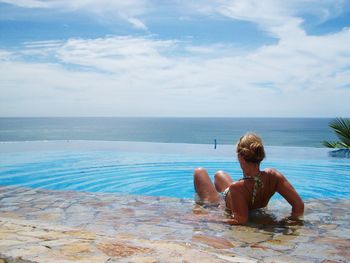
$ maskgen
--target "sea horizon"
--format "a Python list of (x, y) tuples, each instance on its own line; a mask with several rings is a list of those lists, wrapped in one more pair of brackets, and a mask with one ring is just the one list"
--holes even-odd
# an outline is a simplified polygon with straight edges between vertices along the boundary
[(27, 141), (50, 140), (86, 140), (109, 141), (131, 141), (200, 144), (212, 144), (216, 141), (219, 145), (233, 144), (244, 134), (248, 132), (258, 133), (263, 139), (266, 146), (285, 146), (322, 147), (322, 140), (337, 140), (328, 124), (333, 118), (322, 117), (318, 118), (314, 117), (149, 117), (109, 117), (104, 117), (0, 117), (0, 141)]
[[(133, 115), (127, 116), (129, 115), (111, 116), (96, 116), (92, 115), (86, 116), (65, 116), (61, 115), (63, 116), (0, 116), (0, 119), (19, 118), (24, 118), (22, 119), (31, 118), (67, 118), (182, 118), (187, 119), (194, 118), (199, 119), (203, 118), (207, 119), (214, 118), (237, 119), (247, 118), (254, 119), (333, 119), (339, 117), (337, 116), (332, 117), (324, 116), (174, 116), (158, 116), (154, 115), (154, 116), (150, 115), (145, 116), (139, 115)], [(343, 117), (342, 115), (342, 118), (350, 118), (350, 117)]]

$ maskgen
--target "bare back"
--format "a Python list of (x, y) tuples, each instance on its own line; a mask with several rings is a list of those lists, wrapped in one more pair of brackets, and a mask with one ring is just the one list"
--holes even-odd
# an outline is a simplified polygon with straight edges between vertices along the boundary
[(271, 197), (277, 192), (281, 194), (293, 207), (292, 214), (302, 214), (303, 208), (303, 203), (300, 197), (292, 186), (282, 174), (276, 170), (272, 169), (267, 169), (261, 173), (260, 175), (263, 186), (257, 188), (253, 203), (254, 180), (241, 180), (232, 184), (226, 200), (226, 205), (229, 210), (231, 210), (233, 218), (236, 218), (240, 222), (246, 222), (248, 218), (248, 211), (251, 210), (266, 207)]

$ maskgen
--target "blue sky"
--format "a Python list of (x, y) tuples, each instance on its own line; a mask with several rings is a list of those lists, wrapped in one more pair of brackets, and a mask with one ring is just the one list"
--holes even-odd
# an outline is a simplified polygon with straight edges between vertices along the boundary
[(350, 0), (324, 0), (262, 1), (252, 0), (186, 1), (182, 0), (166, 1), (137, 0), (121, 1), (93, 0), (0, 0), (0, 116), (208, 116), (241, 117), (253, 116), (274, 117), (350, 117)]

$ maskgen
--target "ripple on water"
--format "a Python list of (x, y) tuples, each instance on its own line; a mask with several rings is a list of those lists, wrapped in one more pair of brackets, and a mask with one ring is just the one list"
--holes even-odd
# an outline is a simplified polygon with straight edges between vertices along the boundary
[[(225, 170), (237, 181), (241, 176), (241, 171), (238, 163), (234, 158), (225, 156), (207, 156), (183, 154), (166, 154), (133, 152), (99, 151), (74, 152), (56, 151), (43, 152), (1, 153), (2, 161), (0, 165), (0, 185), (17, 185), (26, 187), (41, 188), (53, 190), (70, 190), (94, 192), (117, 193), (141, 195), (164, 196), (182, 198), (192, 198), (194, 194), (192, 177), (194, 167), (206, 167), (212, 179), (216, 170)], [(281, 171), (291, 182), (303, 198), (345, 198), (350, 196), (350, 167), (348, 159), (334, 158), (329, 157), (317, 159), (313, 158), (294, 158), (292, 153), (286, 159), (270, 157), (263, 163), (261, 168), (274, 167)], [(280, 199), (277, 194), (273, 199)], [(307, 156), (304, 151), (303, 156)]]

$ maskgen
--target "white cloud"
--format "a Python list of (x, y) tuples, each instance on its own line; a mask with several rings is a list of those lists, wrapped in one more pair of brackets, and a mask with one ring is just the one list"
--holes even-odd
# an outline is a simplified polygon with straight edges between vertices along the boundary
[[(7, 54), (7, 61), (0, 62), (1, 111), (3, 115), (22, 115), (26, 112), (36, 115), (103, 115), (218, 116), (327, 116), (346, 115), (349, 111), (350, 88), (345, 88), (350, 82), (350, 48), (347, 44), (350, 40), (350, 30), (346, 29), (338, 33), (325, 36), (305, 36), (302, 41), (281, 41), (277, 44), (260, 48), (247, 54), (238, 54), (234, 48), (226, 47), (224, 54), (215, 46), (195, 46), (189, 42), (165, 41), (149, 38), (119, 37), (111, 37), (96, 39), (72, 39), (65, 42), (41, 43), (26, 43), (27, 49), (20, 54)], [(40, 50), (42, 44), (47, 52), (42, 57), (56, 57), (56, 63), (31, 63), (19, 58), (27, 52), (35, 52), (35, 46)], [(197, 51), (213, 53), (217, 50), (216, 56), (199, 56)], [(173, 55), (182, 50), (186, 50), (186, 55)], [(16, 98), (16, 110), (12, 105)], [(31, 109), (24, 112), (24, 108)]]
[(0, 2), (9, 4), (14, 5), (21, 7), (28, 8), (48, 8), (50, 4), (50, 1), (32, 0), (1, 0)]
[[(26, 113), (30, 115), (124, 115), (197, 116), (347, 116), (350, 111), (350, 29), (346, 28), (339, 32), (321, 36), (310, 36), (302, 28), (302, 19), (297, 15), (303, 12), (314, 13), (324, 19), (340, 12), (341, 1), (246, 1), (202, 1), (200, 5), (195, 2), (182, 2), (185, 6), (194, 8), (195, 12), (209, 15), (218, 14), (235, 19), (253, 22), (280, 40), (275, 44), (261, 47), (255, 50), (241, 52), (239, 48), (226, 44), (201, 45), (173, 40), (164, 41), (150, 37), (110, 37), (95, 39), (70, 39), (66, 41), (30, 42), (24, 44), (23, 49), (16, 51), (1, 50), (0, 55), (0, 115), (22, 115)], [(98, 5), (96, 1), (47, 1), (46, 5), (52, 8), (59, 4), (71, 9), (89, 8), (97, 13), (126, 9), (125, 18), (136, 27), (147, 30), (146, 26), (137, 17), (148, 8), (146, 2), (138, 8), (138, 1), (114, 4), (108, 1), (111, 6)], [(38, 5), (45, 1), (16, 1), (16, 3)], [(27, 60), (27, 56), (35, 56), (38, 60), (32, 63)]]
[(132, 70), (136, 68), (156, 68), (167, 67), (170, 60), (166, 57), (161, 55), (160, 53), (172, 47), (175, 43), (171, 41), (161, 41), (144, 38), (120, 37), (109, 37), (111, 38), (106, 38), (86, 40), (73, 39), (68, 41), (58, 49), (56, 51), (56, 55), (58, 59), (65, 63), (74, 64), (94, 68), (103, 71), (113, 73), (120, 73), (121, 71)]
[(6, 60), (11, 59), (12, 55), (12, 52), (11, 52), (4, 50), (0, 50), (0, 61), (2, 61)]
[(50, 9), (67, 12), (74, 12), (76, 11), (85, 12), (93, 15), (97, 18), (105, 21), (108, 20), (122, 19), (128, 22), (136, 28), (138, 29), (147, 30), (146, 25), (137, 17), (146, 13), (151, 7), (151, 5), (148, 0), (133, 0), (121, 1), (99, 0), (73, 0), (75, 1), (67, 0), (0, 0), (0, 2), (14, 5), (25, 8), (35, 8)]
[[(35, 8), (52, 9), (69, 12), (76, 11), (82, 11), (92, 14), (105, 21), (109, 19), (119, 18), (125, 20), (138, 29), (147, 30), (147, 26), (139, 17), (152, 11), (157, 16), (157, 9), (164, 6), (172, 9), (180, 15), (202, 14), (209, 15), (218, 14), (238, 20), (254, 22), (268, 33), (277, 36), (286, 36), (297, 33), (292, 31), (297, 30), (302, 22), (301, 15), (306, 14), (316, 17), (321, 21), (325, 21), (342, 13), (345, 7), (349, 6), (346, 0), (295, 0), (291, 1), (269, 0), (205, 0), (201, 1), (191, 0), (186, 1), (180, 0), (173, 0), (166, 3), (160, 3), (156, 0), (135, 0), (121, 1), (99, 0), (77, 0), (73, 1), (69, 0), (0, 0), (0, 3), (6, 3), (26, 8)], [(299, 30), (298, 34), (303, 33)]]
[(1, 0), (0, 2), (18, 6), (26, 8), (53, 8), (70, 11), (75, 10), (82, 9), (80, 10), (86, 9), (93, 10), (97, 12), (107, 12), (107, 10), (111, 10), (120, 12), (122, 11), (129, 15), (138, 15), (143, 14), (149, 5), (149, 1), (145, 0), (135, 0), (121, 1), (99, 0), (77, 0), (73, 1), (67, 0)]
[(236, 20), (252, 22), (269, 34), (278, 38), (296, 38), (304, 36), (305, 33), (301, 26), (304, 21), (301, 17), (306, 14), (314, 16), (321, 22), (339, 15), (343, 12), (347, 4), (346, 0), (296, 0), (290, 1), (268, 0), (261, 1), (257, 0), (226, 0), (212, 1), (211, 0), (202, 2), (191, 1), (187, 3), (187, 9), (194, 10), (199, 13), (207, 15), (219, 14)]
[(147, 30), (147, 29), (146, 25), (140, 20), (132, 17), (128, 19), (128, 23), (129, 21), (134, 27), (138, 29)]

